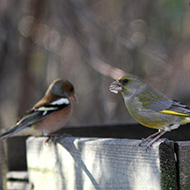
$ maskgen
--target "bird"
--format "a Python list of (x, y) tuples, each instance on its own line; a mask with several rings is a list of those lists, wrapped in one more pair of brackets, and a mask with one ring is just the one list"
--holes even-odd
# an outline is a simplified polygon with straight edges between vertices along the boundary
[(46, 92), (43, 98), (38, 102), (28, 111), (24, 115), (16, 124), (5, 132), (0, 135), (0, 140), (12, 136), (26, 136), (30, 135), (37, 136), (47, 136), (52, 133), (62, 128), (69, 120), (72, 114), (73, 105), (72, 102), (77, 100), (75, 93), (74, 87), (69, 81), (62, 79), (56, 79), (51, 83)]
[(127, 109), (131, 116), (143, 126), (159, 130), (153, 134), (142, 140), (141, 144), (148, 141), (146, 149), (147, 149), (163, 135), (168, 131), (176, 129), (181, 125), (185, 124), (190, 123), (190, 108), (175, 100), (171, 99), (167, 96), (149, 85), (145, 81), (134, 75), (130, 74), (126, 74), (113, 82), (110, 86), (110, 91), (117, 94), (119, 92), (121, 92)]

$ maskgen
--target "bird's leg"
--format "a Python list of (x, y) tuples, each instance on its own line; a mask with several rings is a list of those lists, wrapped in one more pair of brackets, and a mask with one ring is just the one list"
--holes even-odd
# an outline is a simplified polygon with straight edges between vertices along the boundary
[(157, 132), (149, 136), (145, 139), (144, 138), (144, 142), (145, 142), (158, 135), (162, 132), (160, 131)]
[(45, 144), (49, 143), (50, 139), (51, 141), (53, 137), (51, 136), (47, 136), (47, 138), (45, 142)]
[(45, 144), (49, 143), (50, 140), (53, 141), (54, 137), (57, 137), (57, 134), (46, 134), (44, 135), (44, 134), (40, 136), (42, 137), (47, 137), (46, 142), (45, 140)]
[(168, 131), (158, 131), (161, 133), (158, 135), (150, 141), (146, 147), (146, 152), (150, 146), (155, 142), (163, 135)]
[(145, 142), (158, 135), (162, 132), (160, 130), (155, 133), (149, 136), (145, 139), (143, 138), (140, 144), (138, 145), (140, 146)]
[(50, 140), (54, 142), (55, 142), (58, 140), (56, 139), (68, 137), (72, 137), (72, 135), (66, 133), (62, 134), (58, 133), (50, 133), (52, 134), (48, 134), (47, 138), (48, 136), (48, 139), (46, 141), (47, 144)]

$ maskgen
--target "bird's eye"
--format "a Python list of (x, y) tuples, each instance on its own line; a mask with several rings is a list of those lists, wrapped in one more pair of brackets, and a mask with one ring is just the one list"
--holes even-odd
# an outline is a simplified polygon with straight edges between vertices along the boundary
[(126, 79), (123, 79), (122, 82), (124, 84), (128, 82), (130, 80)]
[(74, 90), (74, 88), (72, 88), (71, 87), (70, 92), (73, 92)]

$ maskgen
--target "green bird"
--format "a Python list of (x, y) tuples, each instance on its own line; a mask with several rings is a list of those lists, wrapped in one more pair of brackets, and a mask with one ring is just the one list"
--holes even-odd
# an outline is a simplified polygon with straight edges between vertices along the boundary
[(123, 96), (128, 111), (133, 118), (141, 124), (147, 127), (157, 129), (159, 131), (155, 133), (142, 140), (142, 143), (152, 139), (148, 144), (147, 147), (148, 148), (164, 134), (169, 131), (176, 129), (181, 125), (188, 123), (190, 123), (190, 108), (186, 106), (175, 100), (171, 99), (162, 93), (148, 85), (147, 83), (138, 77), (130, 74), (124, 76), (113, 82), (110, 86), (110, 91), (116, 93), (121, 92)]

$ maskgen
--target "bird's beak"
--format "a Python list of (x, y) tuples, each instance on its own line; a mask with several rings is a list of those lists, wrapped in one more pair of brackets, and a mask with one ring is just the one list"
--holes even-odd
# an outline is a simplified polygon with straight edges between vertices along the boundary
[(74, 101), (78, 101), (77, 100), (76, 94), (74, 94), (69, 97), (69, 98)]
[(114, 81), (110, 86), (109, 90), (112, 92), (117, 94), (119, 90), (120, 92), (122, 90), (122, 86), (120, 82), (118, 81)]

